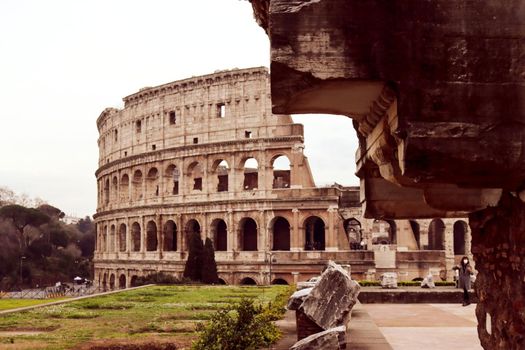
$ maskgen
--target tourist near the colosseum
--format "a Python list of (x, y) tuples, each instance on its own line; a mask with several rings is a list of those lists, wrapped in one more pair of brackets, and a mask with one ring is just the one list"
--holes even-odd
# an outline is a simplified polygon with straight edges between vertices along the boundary
[(461, 261), (460, 266), (458, 270), (459, 274), (458, 279), (459, 286), (463, 291), (463, 306), (467, 306), (470, 305), (469, 291), (471, 288), (471, 280), (474, 275), (474, 271), (467, 256), (464, 256)]

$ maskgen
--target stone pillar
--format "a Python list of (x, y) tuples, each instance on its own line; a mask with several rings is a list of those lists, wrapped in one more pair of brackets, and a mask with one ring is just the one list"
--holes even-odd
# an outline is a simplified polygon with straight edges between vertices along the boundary
[(302, 247), (301, 246), (300, 234), (299, 229), (299, 209), (295, 208), (292, 209), (293, 217), (293, 224), (292, 222), (293, 229), (291, 233), (291, 251), (300, 251)]
[(131, 238), (132, 236), (132, 226), (129, 217), (127, 217), (125, 218), (127, 226), (126, 231), (126, 252), (129, 254), (132, 250), (131, 244), (132, 240)]
[[(337, 211), (337, 209), (333, 207), (329, 207), (327, 211), (328, 211), (328, 227), (325, 245), (325, 250), (328, 251), (336, 251), (337, 249), (337, 243), (334, 224), (336, 220), (334, 216)], [(326, 228), (325, 231), (326, 233)]]
[(146, 249), (146, 243), (147, 233), (144, 216), (143, 215), (140, 219), (141, 225), (141, 230), (140, 239), (141, 237), (140, 244), (140, 251), (143, 255), (145, 253)]
[(472, 250), (476, 264), (476, 268), (479, 272), (476, 282), (476, 289), (479, 300), (476, 310), (476, 315), (478, 319), (478, 333), (482, 346), (486, 349), (503, 349), (514, 350), (523, 349), (525, 345), (525, 204), (519, 199), (508, 193), (504, 193), (498, 205), (470, 214), (469, 221), (472, 232)]
[(175, 220), (177, 227), (177, 250), (180, 252), (184, 251), (183, 247), (183, 243), (184, 229), (182, 221), (182, 218), (180, 214), (176, 214), (175, 216)]
[(452, 270), (455, 264), (454, 257), (455, 257), (454, 252), (454, 220), (446, 219), (442, 221), (444, 221), (445, 226), (445, 230), (443, 236), (443, 246), (445, 250), (445, 275), (447, 281), (453, 281), (454, 272)]
[(158, 214), (156, 216), (157, 226), (158, 224), (157, 231), (157, 251), (159, 255), (159, 258), (162, 259), (163, 245), (163, 236), (164, 238), (163, 229), (163, 224), (162, 215)]
[(259, 215), (260, 221), (259, 219), (258, 235), (257, 234), (258, 238), (257, 250), (260, 251), (267, 251), (268, 233), (266, 221), (266, 212), (263, 210), (259, 210)]

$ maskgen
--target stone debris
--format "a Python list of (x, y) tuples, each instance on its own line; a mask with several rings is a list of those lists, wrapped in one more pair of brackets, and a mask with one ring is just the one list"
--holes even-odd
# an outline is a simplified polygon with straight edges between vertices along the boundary
[(313, 288), (314, 287), (309, 287), (311, 288), (307, 288), (299, 290), (292, 294), (289, 299), (288, 304), (287, 306), (288, 310), (296, 310), (299, 308)]
[(289, 350), (315, 350), (320, 349), (331, 350), (342, 349), (346, 349), (346, 343), (345, 339), (346, 327), (344, 326), (339, 326), (311, 335), (299, 341), (292, 346)]
[(398, 278), (397, 273), (393, 272), (386, 272), (388, 273), (383, 273), (381, 276), (381, 284), (382, 288), (387, 289), (397, 289), (398, 287), (397, 282)]

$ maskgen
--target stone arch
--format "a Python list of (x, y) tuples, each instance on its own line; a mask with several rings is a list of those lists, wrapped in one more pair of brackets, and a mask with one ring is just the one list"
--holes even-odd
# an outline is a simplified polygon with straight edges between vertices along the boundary
[(464, 220), (459, 220), (454, 223), (453, 227), (453, 231), (454, 255), (466, 255), (466, 250), (465, 248), (468, 229), (468, 225)]
[(108, 252), (108, 226), (106, 225), (105, 224), (103, 228), (102, 239), (102, 251), (104, 252)]
[(132, 240), (131, 241), (132, 245), (131, 247), (133, 252), (139, 252), (141, 249), (141, 227), (139, 223), (135, 221), (132, 225), (131, 230), (131, 236)]
[(218, 280), (218, 284), (221, 285), (227, 285), (227, 283), (224, 279), (220, 278)]
[(123, 174), (121, 178), (120, 185), (119, 184), (120, 201), (128, 201), (129, 199), (129, 187), (130, 183), (129, 176), (128, 174)]
[(285, 279), (281, 278), (276, 278), (270, 283), (273, 285), (289, 285), (289, 284)]
[(189, 237), (195, 232), (197, 232), (200, 237), (201, 233), (201, 226), (199, 222), (195, 219), (191, 219), (186, 223), (185, 228), (184, 240), (185, 240), (184, 246), (186, 250), (187, 252), (189, 248)]
[(229, 173), (230, 167), (227, 161), (223, 159), (219, 159), (214, 162), (212, 169), (213, 172), (216, 176), (216, 188), (217, 192), (227, 192), (229, 189)]
[(118, 180), (117, 176), (113, 176), (112, 180), (111, 189), (111, 195), (112, 199), (114, 202), (118, 202), (119, 193)]
[(240, 250), (247, 251), (258, 251), (258, 228), (257, 224), (255, 220), (251, 218), (244, 218), (240, 221), (239, 228), (240, 228), (239, 237)]
[(166, 193), (172, 195), (177, 195), (179, 194), (179, 190), (180, 172), (176, 165), (172, 164), (170, 164), (166, 169), (165, 173), (165, 177), (169, 180), (166, 181)]
[(285, 188), (289, 188), (291, 184), (291, 162), (287, 155), (281, 154), (274, 157), (271, 162), (271, 166), (273, 170), (273, 181), (272, 186), (274, 189)]
[(258, 162), (255, 158), (251, 157), (246, 159), (243, 164), (243, 170), (244, 174), (243, 187), (244, 190), (253, 190), (258, 188), (258, 176), (259, 166)]
[(104, 185), (104, 204), (108, 204), (110, 200), (110, 183), (109, 178), (105, 180)]
[(190, 186), (191, 184), (191, 191), (202, 191), (203, 189), (203, 172), (202, 167), (200, 163), (195, 161), (195, 162), (191, 163), (188, 168), (188, 175), (191, 179)]
[(428, 236), (428, 250), (444, 250), (445, 223), (440, 219), (434, 219), (429, 223)]
[(160, 192), (159, 187), (159, 173), (157, 168), (155, 167), (151, 167), (153, 168), (150, 168), (147, 174), (146, 181), (146, 191), (147, 197), (154, 197), (159, 196)]
[(172, 220), (168, 220), (165, 224), (164, 229), (164, 240), (163, 238), (164, 245), (163, 250), (166, 251), (177, 251), (177, 227), (176, 223)]
[(130, 285), (131, 287), (135, 287), (137, 286), (137, 282), (138, 276), (136, 275), (132, 275), (130, 279)]
[(221, 219), (213, 219), (211, 226), (211, 235), (214, 245), (215, 251), (227, 251), (227, 242), (228, 234), (227, 225), (225, 221)]
[(422, 248), (421, 243), (421, 233), (420, 226), (418, 222), (414, 220), (409, 220), (409, 221), (414, 238), (416, 241), (418, 249), (420, 249)]
[(103, 274), (102, 285), (102, 289), (105, 290), (107, 289), (108, 280), (108, 276), (107, 272), (104, 272)]
[(364, 249), (364, 245), (360, 244), (363, 242), (361, 222), (353, 217), (348, 219), (344, 220), (343, 225), (345, 231), (349, 242), (350, 249), (355, 250)]
[(158, 246), (157, 230), (157, 226), (155, 222), (155, 221), (152, 220), (147, 223), (146, 228), (146, 250), (149, 251), (156, 251)]
[(127, 249), (127, 228), (125, 224), (123, 222), (119, 227), (118, 241), (119, 251), (121, 252), (125, 252)]
[(110, 290), (114, 290), (115, 288), (115, 274), (113, 273), (111, 273), (109, 281), (109, 286)]
[(325, 250), (325, 223), (320, 217), (316, 216), (310, 216), (304, 221), (303, 225), (305, 232), (305, 250)]
[(240, 281), (240, 285), (258, 285), (255, 279), (254, 279), (250, 277), (245, 277)]
[(397, 227), (394, 221), (390, 220), (384, 220), (374, 219), (372, 226), (372, 244), (393, 244), (396, 235)]
[(135, 200), (141, 200), (143, 197), (143, 187), (142, 189), (143, 183), (143, 176), (141, 171), (140, 170), (136, 170), (133, 174), (132, 183), (132, 199)]
[(290, 249), (290, 225), (288, 221), (284, 217), (278, 216), (272, 220), (271, 228), (272, 234), (272, 250), (289, 251)]
[(121, 274), (119, 277), (119, 289), (125, 289), (126, 287), (126, 278), (125, 274)]

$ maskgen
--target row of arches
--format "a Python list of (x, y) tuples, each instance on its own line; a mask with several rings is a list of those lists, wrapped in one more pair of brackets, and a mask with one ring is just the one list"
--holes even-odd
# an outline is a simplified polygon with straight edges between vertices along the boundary
[[(162, 174), (155, 165), (149, 169), (145, 175), (142, 170), (137, 169), (130, 174), (126, 173), (119, 176), (115, 175), (105, 178), (102, 185), (103, 191), (98, 193), (106, 206), (111, 202), (142, 200), (144, 198), (152, 198), (165, 195), (180, 195), (182, 177), (186, 179), (186, 189), (189, 194), (195, 191), (205, 191), (206, 184), (204, 180), (210, 181), (210, 190), (217, 192), (229, 192), (231, 185), (229, 179), (231, 171), (230, 165), (226, 159), (216, 159), (207, 175), (201, 162), (196, 161), (191, 163), (183, 173), (175, 164), (169, 164)], [(291, 162), (285, 154), (279, 154), (271, 159), (270, 164), (273, 174), (272, 188), (277, 189), (291, 187)], [(248, 157), (242, 161), (239, 167), (243, 173), (242, 190), (253, 190), (259, 188), (259, 163), (255, 157)]]
[[(187, 251), (188, 236), (194, 233), (202, 234), (201, 224), (195, 219), (190, 219), (184, 224), (182, 235), (175, 221), (167, 220), (160, 231), (155, 220), (150, 220), (146, 222), (144, 235), (140, 222), (131, 222), (130, 228), (124, 223), (117, 225), (104, 225), (98, 236), (97, 248), (101, 252), (117, 251), (122, 252), (159, 251)], [(254, 218), (246, 217), (240, 220), (237, 227), (237, 247), (231, 248), (243, 251), (259, 251), (259, 226)], [(319, 216), (310, 216), (303, 221), (304, 232), (305, 250), (325, 250), (325, 223)], [(277, 251), (290, 251), (291, 226), (288, 220), (281, 216), (276, 216), (270, 223), (268, 228), (271, 239), (271, 249)], [(226, 221), (217, 217), (211, 223), (209, 230), (209, 237), (213, 240), (215, 251), (228, 251), (231, 237)]]

